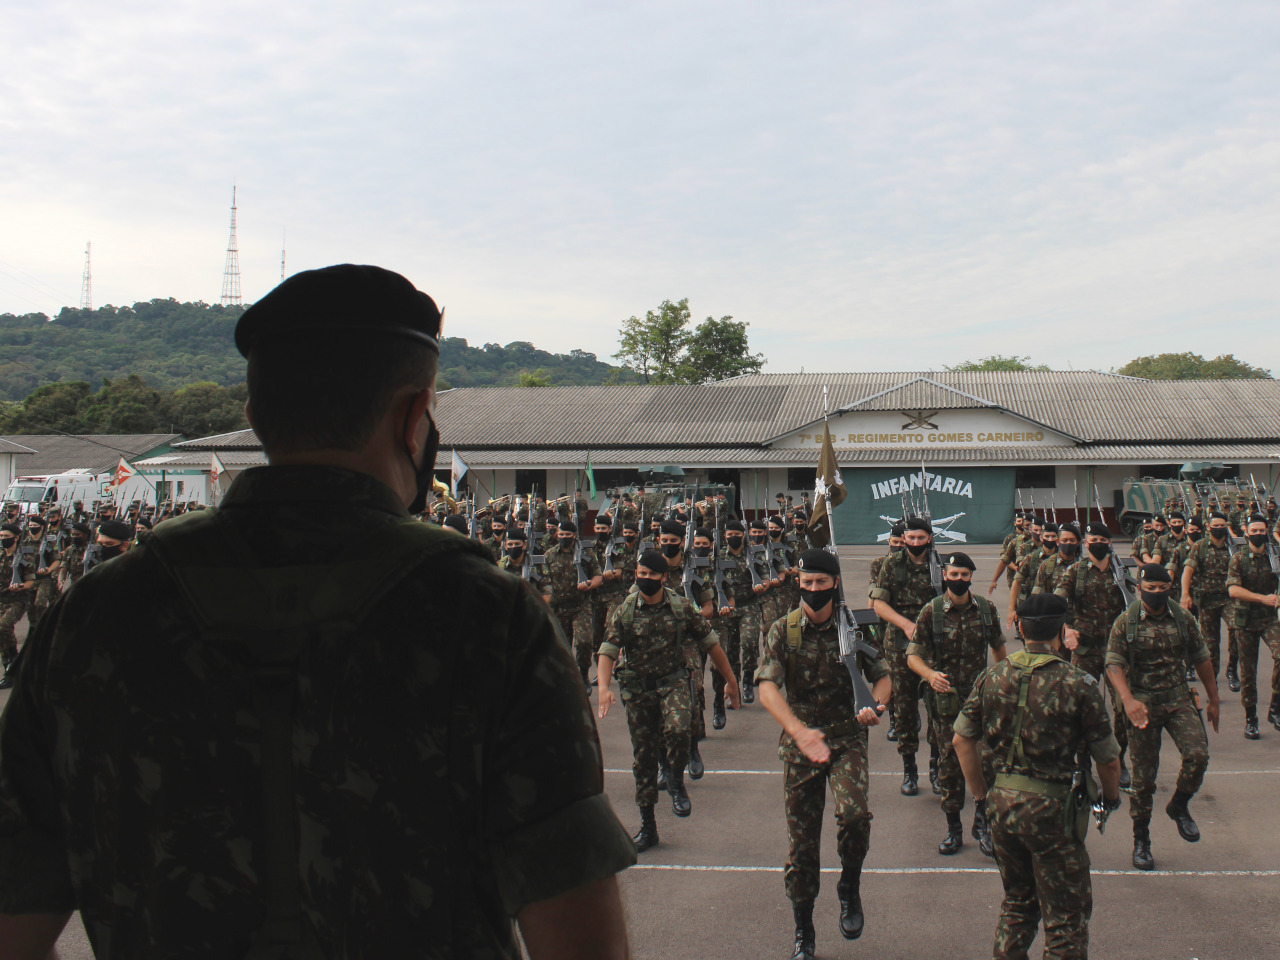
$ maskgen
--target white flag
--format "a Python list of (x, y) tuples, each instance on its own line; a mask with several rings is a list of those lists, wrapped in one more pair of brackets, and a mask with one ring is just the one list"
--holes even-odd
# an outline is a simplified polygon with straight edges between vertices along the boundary
[(451, 494), (456, 499), (458, 492), (458, 486), (464, 475), (468, 472), (469, 468), (454, 449), (452, 453), (451, 474)]

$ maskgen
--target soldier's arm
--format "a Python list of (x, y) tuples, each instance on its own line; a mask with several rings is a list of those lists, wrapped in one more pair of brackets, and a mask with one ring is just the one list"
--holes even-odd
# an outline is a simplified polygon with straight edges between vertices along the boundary
[(987, 674), (976, 681), (969, 697), (963, 705), (953, 725), (953, 746), (970, 792), (978, 805), (985, 801), (987, 789), (980, 756), (978, 741), (983, 732), (983, 717), (982, 698)]
[(1140, 729), (1146, 729), (1148, 722), (1148, 712), (1145, 704), (1134, 697), (1129, 683), (1128, 670), (1129, 643), (1127, 637), (1128, 613), (1117, 618), (1110, 633), (1105, 660), (1105, 669), (1106, 675), (1112, 686), (1116, 697), (1120, 702), (1131, 722)]
[(554, 898), (529, 904), (516, 917), (530, 960), (577, 960), (625, 960), (629, 955), (625, 919), (616, 876), (609, 876), (591, 882)]
[(0, 914), (0, 956), (7, 960), (58, 960), (56, 945), (58, 939), (70, 918), (72, 913), (57, 914), (30, 914), (14, 915)]
[(892, 590), (891, 565), (887, 562), (882, 566), (878, 582), (869, 590), (869, 597), (876, 613), (882, 620), (899, 628), (910, 639), (914, 632), (914, 623), (894, 610), (891, 604), (893, 595)]
[(1080, 709), (1081, 728), (1085, 743), (1096, 766), (1104, 799), (1111, 804), (1117, 803), (1119, 798), (1120, 748), (1112, 730), (1109, 713), (1105, 706), (1099, 685), (1090, 676), (1083, 685), (1083, 698)]

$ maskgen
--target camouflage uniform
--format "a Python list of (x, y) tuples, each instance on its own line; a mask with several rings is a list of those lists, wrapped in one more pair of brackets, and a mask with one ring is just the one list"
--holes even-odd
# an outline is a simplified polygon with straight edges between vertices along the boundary
[[(709, 623), (688, 599), (668, 589), (661, 604), (646, 604), (638, 596), (613, 608), (599, 653), (618, 663), (614, 673), (625, 708), (633, 750), (633, 774), (638, 806), (655, 806), (658, 794), (657, 779), (659, 761), (663, 753), (671, 766), (682, 770), (689, 762), (691, 736), (692, 710), (685, 649), (690, 641), (706, 653), (717, 645)], [(630, 627), (624, 612), (633, 606)]]
[[(1084, 958), (1088, 956), (1088, 925), (1092, 909), (1090, 860), (1084, 843), (1065, 830), (1063, 805), (1081, 749), (1087, 749), (1099, 764), (1116, 759), (1120, 750), (1112, 735), (1101, 693), (1096, 680), (1053, 655), (1050, 645), (1032, 642), (980, 676), (954, 725), (955, 732), (970, 739), (984, 741), (994, 754), (997, 778), (988, 795), (988, 819), (1005, 894), (995, 934), (993, 957), (1002, 960), (1026, 958), (1042, 916), (1044, 923), (1044, 958)], [(1021, 730), (1022, 757), (1018, 759), (1014, 736), (1022, 672), (1034, 656), (1049, 657), (1030, 675), (1025, 715)]]
[[(1065, 623), (1080, 632), (1077, 649), (1071, 653), (1071, 663), (1098, 680), (1104, 679), (1106, 648), (1112, 625), (1125, 608), (1125, 597), (1115, 583), (1111, 566), (1100, 571), (1087, 555), (1070, 566), (1061, 574), (1055, 594), (1068, 600), (1071, 607)], [(1115, 737), (1123, 749), (1127, 747), (1127, 723), (1122, 706), (1108, 680), (1113, 709)], [(1119, 558), (1113, 555), (1109, 564), (1119, 564)]]
[(1031, 595), (1036, 584), (1039, 571), (1044, 562), (1058, 555), (1056, 548), (1050, 553), (1046, 553), (1042, 545), (1040, 548), (1030, 553), (1020, 561), (1013, 581), (1018, 590), (1018, 602), (1022, 601)]
[[(566, 551), (558, 541), (545, 551), (545, 562), (552, 581), (551, 607), (560, 624), (566, 638), (570, 640), (580, 671), (585, 682), (596, 651), (592, 633), (592, 605), (589, 591), (578, 590), (579, 579), (578, 568), (574, 561), (575, 545), (571, 545)], [(583, 566), (589, 579), (602, 574), (590, 546), (584, 543)]]
[[(15, 631), (15, 626), (27, 611), (32, 595), (31, 590), (12, 591), (8, 589), (14, 578), (14, 565), (20, 556), (16, 547), (13, 556), (7, 556), (0, 550), (0, 665), (6, 674), (18, 650)], [(35, 579), (30, 557), (22, 557), (21, 582), (30, 583)]]
[[(1188, 558), (1195, 542), (1191, 540), (1189, 536), (1185, 535), (1180, 538), (1169, 537), (1166, 543), (1160, 546), (1162, 561), (1172, 578), (1173, 584), (1171, 596), (1176, 603), (1181, 597), (1182, 576)], [(1198, 617), (1198, 608), (1193, 601), (1192, 613)]]
[[(1150, 821), (1163, 731), (1167, 731), (1181, 755), (1182, 761), (1176, 788), (1191, 798), (1201, 787), (1209, 761), (1208, 743), (1204, 725), (1186, 680), (1187, 670), (1211, 659), (1194, 617), (1181, 611), (1187, 631), (1186, 642), (1182, 639), (1174, 613), (1168, 610), (1152, 616), (1139, 601), (1119, 616), (1112, 627), (1105, 660), (1107, 667), (1115, 666), (1124, 670), (1133, 696), (1147, 705), (1149, 723), (1144, 730), (1131, 725), (1128, 733), (1132, 773), (1131, 816), (1134, 821)], [(1136, 616), (1139, 620), (1132, 645), (1128, 639), (1129, 624)]]
[[(545, 563), (535, 563), (531, 565), (529, 584), (544, 597), (551, 597), (551, 578), (550, 573)], [(500, 569), (519, 577), (523, 577), (524, 569), (524, 554), (516, 565), (509, 556), (502, 556), (497, 564)], [(564, 638), (566, 646), (570, 646), (569, 639), (567, 635)]]
[(1231, 605), (1226, 583), (1231, 556), (1226, 542), (1217, 547), (1206, 533), (1202, 539), (1192, 544), (1187, 555), (1185, 566), (1192, 570), (1191, 596), (1199, 614), (1199, 622), (1201, 633), (1209, 649), (1216, 677), (1221, 665), (1221, 628), (1223, 620), (1228, 620), (1229, 642), (1229, 658), (1234, 660), (1236, 656), (1234, 626), (1230, 623)]
[[(790, 677), (787, 620), (781, 619), (769, 628), (755, 682), (769, 681), (784, 689), (788, 705), (801, 723), (823, 730), (831, 759), (824, 765), (811, 762), (784, 731), (779, 738), (779, 754), (784, 766), (784, 804), (790, 851), (784, 869), (784, 884), (788, 898), (794, 903), (813, 902), (819, 891), (819, 848), (827, 785), (831, 789), (835, 810), (837, 851), (843, 868), (860, 868), (869, 848), (871, 812), (868, 799), (867, 728), (858, 724), (849, 673), (840, 659), (834, 616), (818, 626), (801, 617), (801, 643), (795, 654), (795, 668)], [(863, 675), (872, 683), (889, 673), (882, 659), (869, 661), (858, 656)]]
[(593, 553), (602, 572), (605, 568), (607, 560), (612, 557), (613, 564), (612, 568), (623, 575), (617, 580), (604, 579), (600, 587), (590, 593), (592, 609), (592, 629), (593, 643), (597, 650), (604, 639), (609, 617), (626, 596), (629, 588), (634, 581), (638, 555), (634, 548), (630, 548), (620, 540), (615, 544), (611, 539), (602, 542), (597, 539), (591, 545)]
[[(35, 578), (36, 585), (27, 610), (28, 625), (34, 628), (51, 603), (56, 593), (56, 583), (54, 574), (50, 573), (36, 574)], [(42, 549), (51, 566), (57, 560), (60, 550), (56, 543), (57, 537), (46, 534), (35, 540), (28, 539), (27, 545), (35, 549), (31, 561), (39, 567)]]
[[(959, 606), (954, 604), (948, 594), (925, 605), (916, 619), (916, 632), (904, 656), (918, 656), (932, 669), (946, 674), (955, 697), (939, 696), (926, 682), (921, 681), (930, 722), (940, 748), (939, 781), (942, 791), (941, 807), (944, 813), (961, 813), (965, 802), (965, 781), (952, 741), (953, 726), (960, 707), (967, 699), (977, 679), (988, 666), (988, 649), (1001, 650), (1005, 644), (1000, 624), (1000, 613), (984, 598), (971, 596), (969, 602)], [(994, 775), (990, 752), (982, 748), (983, 766), (989, 784)], [(941, 604), (943, 636), (936, 636), (934, 630), (934, 604)], [(990, 626), (984, 626), (980, 604), (987, 603)]]
[[(764, 621), (761, 600), (754, 592), (750, 568), (753, 564), (761, 578), (766, 580), (768, 575), (763, 558), (753, 559), (746, 548), (736, 555), (726, 546), (721, 549), (718, 559), (737, 562), (737, 566), (725, 572), (726, 586), (734, 604), (734, 612), (727, 617), (718, 616), (715, 622), (720, 639), (736, 678), (750, 682), (757, 669), (759, 637), (772, 621)], [(716, 671), (711, 678), (717, 703), (722, 696), (726, 681)]]
[(78, 544), (73, 537), (69, 537), (62, 553), (62, 567), (66, 574), (66, 581), (68, 585), (78, 582), (84, 574), (83, 567), (87, 544)]
[[(919, 747), (920, 719), (918, 702), (921, 696), (919, 678), (906, 664), (905, 636), (899, 628), (885, 623), (883, 647), (893, 681), (893, 709), (898, 751), (901, 757), (914, 759)], [(905, 549), (885, 558), (876, 581), (869, 592), (870, 600), (884, 600), (896, 613), (913, 622), (923, 608), (935, 595), (927, 562), (914, 563)]]
[(1073, 561), (1067, 561), (1060, 552), (1044, 560), (1036, 571), (1034, 584), (1031, 594), (1050, 593), (1055, 593), (1062, 576)]
[(1017, 546), (1015, 542), (1024, 535), (1016, 530), (1006, 535), (1002, 542), (999, 557), (1006, 565), (1005, 569), (1007, 582), (1011, 587), (1016, 567)]
[[(604, 796), (602, 762), (589, 702), (541, 600), (517, 579), (501, 572), (468, 539), (408, 520), (397, 496), (367, 475), (323, 467), (261, 467), (238, 475), (219, 507), (163, 523), (150, 543), (96, 569), (53, 605), (24, 652), (24, 669), (0, 725), (0, 913), (80, 912), (94, 955), (104, 960), (186, 955), (244, 957), (263, 926), (267, 898), (286, 905), (278, 927), (307, 930), (328, 957), (415, 956), (505, 958), (520, 956), (512, 918), (526, 905), (575, 889), (635, 862), (635, 851)], [(293, 750), (292, 777), (264, 777), (264, 755)], [(230, 534), (260, 568), (247, 570), (223, 544)], [(367, 545), (367, 553), (335, 560), (334, 543)], [(378, 544), (394, 533), (400, 576)], [(104, 603), (135, 614), (124, 618), (101, 617)], [(271, 818), (292, 825), (276, 831), (263, 824), (264, 801)], [(211, 582), (246, 588), (224, 596)]]
[[(1256, 716), (1258, 696), (1257, 682), (1259, 651), (1260, 645), (1270, 649), (1273, 660), (1271, 680), (1272, 697), (1280, 696), (1280, 637), (1274, 627), (1277, 623), (1277, 609), (1254, 602), (1235, 600), (1235, 620), (1241, 700), (1247, 718)], [(1262, 595), (1275, 594), (1277, 590), (1277, 576), (1272, 574), (1267, 553), (1254, 554), (1247, 545), (1231, 558), (1226, 583), (1228, 587), (1237, 586)]]

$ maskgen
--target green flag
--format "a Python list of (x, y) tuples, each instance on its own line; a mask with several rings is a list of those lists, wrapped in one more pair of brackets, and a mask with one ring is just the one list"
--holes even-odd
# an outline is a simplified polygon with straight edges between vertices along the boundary
[(593, 503), (597, 498), (597, 491), (589, 451), (588, 451), (585, 471), (588, 481), (590, 498)]
[(832, 509), (843, 502), (847, 495), (832, 444), (832, 435), (824, 429), (824, 434), (815, 483), (815, 499), (813, 513), (808, 525), (810, 538), (816, 547), (824, 547), (831, 543), (833, 534), (828, 503)]

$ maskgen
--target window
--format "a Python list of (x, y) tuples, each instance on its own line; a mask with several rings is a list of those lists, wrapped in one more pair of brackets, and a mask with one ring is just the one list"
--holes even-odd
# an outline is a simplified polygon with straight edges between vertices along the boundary
[(816, 466), (807, 467), (792, 467), (787, 469), (787, 490), (812, 490), (815, 484), (816, 474)]
[(736, 490), (741, 490), (741, 470), (734, 468), (727, 469), (721, 468), (715, 468), (707, 470), (707, 482), (713, 484), (731, 486)]
[(516, 469), (515, 474), (515, 493), (522, 496), (530, 493), (535, 487), (539, 496), (545, 499), (547, 495), (547, 471), (543, 469)]
[(1017, 467), (1015, 471), (1015, 488), (1044, 488), (1051, 489), (1057, 486), (1055, 465), (1030, 465)]
[(1139, 467), (1138, 477), (1168, 480), (1175, 480), (1179, 478), (1180, 464), (1146, 464)]
[[(638, 485), (640, 481), (639, 471), (633, 468), (592, 468), (597, 492), (602, 495), (605, 490), (612, 488), (624, 488), (630, 486)], [(582, 478), (584, 490), (589, 492), (585, 475)]]

